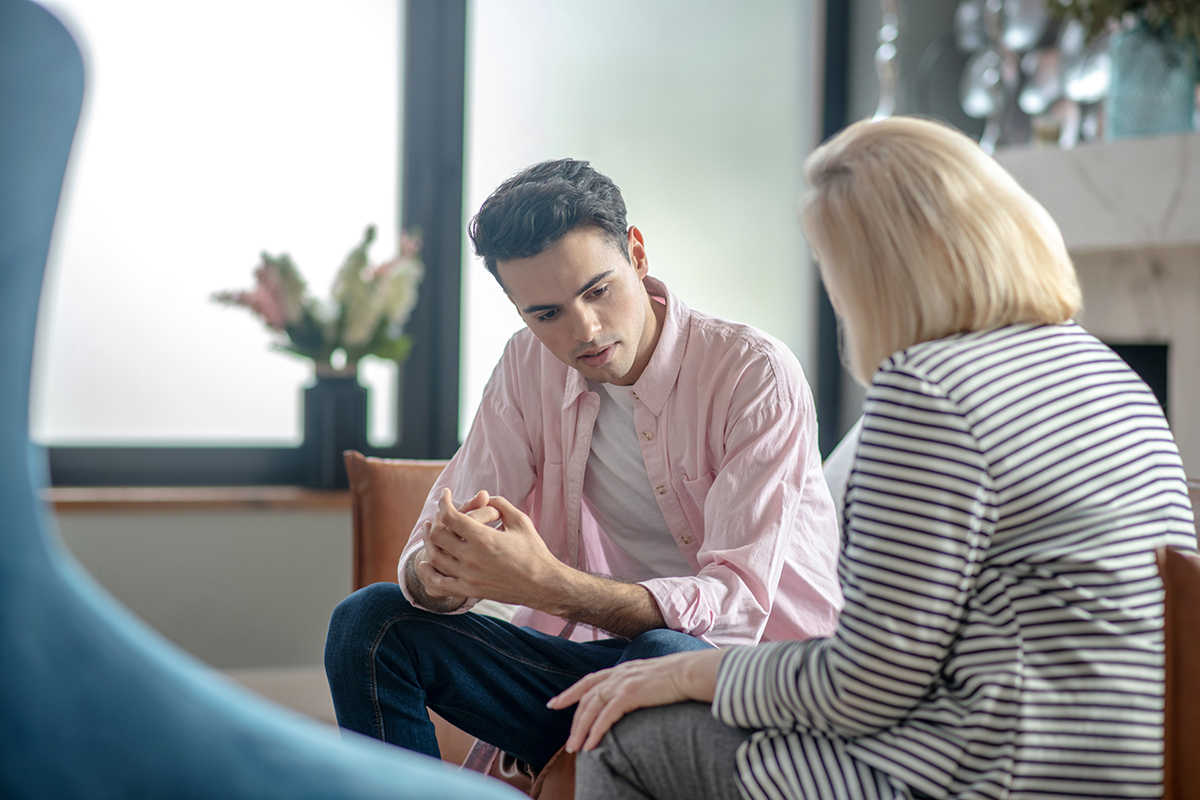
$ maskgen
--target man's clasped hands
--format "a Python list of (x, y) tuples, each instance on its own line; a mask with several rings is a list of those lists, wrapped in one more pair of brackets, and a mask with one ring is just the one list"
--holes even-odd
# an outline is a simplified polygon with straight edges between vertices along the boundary
[[(457, 508), (449, 489), (442, 490), (434, 522), (426, 524), (424, 552), (417, 558), (416, 571), (429, 596), (457, 600), (459, 606), (470, 597), (488, 597), (504, 603), (534, 606), (542, 599), (540, 586), (553, 585), (555, 573), (564, 573), (564, 565), (551, 554), (529, 517), (504, 498), (481, 491)], [(724, 651), (715, 649), (674, 654), (658, 658), (632, 661), (588, 675), (546, 703), (550, 709), (561, 710), (578, 703), (566, 748), (568, 752), (593, 749), (619, 718), (636, 709), (692, 700), (711, 703), (715, 695), (718, 666)]]

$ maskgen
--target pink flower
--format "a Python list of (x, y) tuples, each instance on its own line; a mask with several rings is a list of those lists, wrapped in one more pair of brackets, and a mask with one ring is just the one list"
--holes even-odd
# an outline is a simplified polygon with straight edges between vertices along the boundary
[(255, 271), (256, 285), (250, 290), (220, 292), (214, 295), (215, 300), (224, 304), (241, 306), (247, 308), (260, 317), (270, 329), (283, 332), (289, 321), (284, 286), (277, 269), (274, 265), (265, 260)]
[(414, 260), (418, 258), (423, 246), (423, 239), (419, 236), (401, 232), (400, 241), (400, 259), (405, 260)]
[(382, 264), (370, 265), (366, 254), (375, 236), (375, 226), (368, 226), (361, 242), (347, 257), (334, 281), (331, 303), (322, 304), (309, 298), (305, 282), (287, 254), (275, 256), (263, 251), (261, 262), (254, 272), (254, 286), (247, 290), (218, 292), (212, 296), (217, 303), (245, 307), (261, 319), (271, 331), (286, 334), (288, 342), (275, 345), (324, 365), (334, 352), (342, 351), (351, 365), (367, 354), (402, 361), (407, 354), (408, 339), (401, 331), (415, 303), (424, 268), (419, 256), (422, 244), (420, 237), (405, 234), (401, 236), (399, 257)]
[(250, 295), (250, 308), (262, 317), (269, 328), (279, 331), (284, 331), (288, 322), (286, 301), (283, 284), (276, 268), (265, 261), (255, 271), (256, 285)]

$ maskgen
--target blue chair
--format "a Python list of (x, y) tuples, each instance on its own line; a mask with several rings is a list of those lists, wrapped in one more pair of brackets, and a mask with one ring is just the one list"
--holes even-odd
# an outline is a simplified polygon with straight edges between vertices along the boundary
[(67, 553), (37, 492), (48, 475), (46, 454), (28, 440), (28, 405), (35, 323), (42, 279), (62, 182), (83, 98), (83, 64), (74, 42), (53, 15), (27, 0), (0, 0), (0, 798), (25, 798), (422, 798), (486, 800), (522, 797), (504, 784), (447, 768), (440, 762), (325, 726), (271, 704), (239, 688), (160, 637), (113, 600)]

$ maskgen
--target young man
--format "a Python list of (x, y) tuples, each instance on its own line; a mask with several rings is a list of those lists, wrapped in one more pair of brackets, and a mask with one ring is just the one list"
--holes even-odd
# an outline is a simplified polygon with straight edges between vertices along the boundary
[[(399, 585), (377, 583), (345, 599), (332, 618), (325, 660), (340, 725), (436, 757), (439, 748), (425, 707), (539, 770), (567, 739), (572, 713), (546, 709), (546, 702), (583, 675), (627, 660), (687, 649), (823, 636), (833, 632), (841, 599), (835, 572), (839, 529), (816, 449), (816, 424), (811, 397), (795, 358), (781, 343), (747, 326), (692, 312), (649, 275), (644, 235), (628, 224), (619, 188), (584, 162), (565, 160), (537, 164), (503, 183), (482, 206), (470, 229), (474, 246), (528, 326), (511, 339), (492, 376), (468, 436), (434, 488), (399, 564)], [(511, 623), (468, 611), (480, 598), (521, 606)]]

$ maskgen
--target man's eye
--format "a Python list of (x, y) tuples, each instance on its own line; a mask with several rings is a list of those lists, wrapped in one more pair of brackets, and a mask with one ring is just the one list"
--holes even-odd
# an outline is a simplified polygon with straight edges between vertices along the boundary
[(551, 320), (557, 315), (557, 311), (548, 311), (536, 317), (539, 322), (546, 322)]
[(604, 286), (598, 287), (591, 292), (591, 297), (598, 297), (608, 292), (609, 287), (606, 285)]

